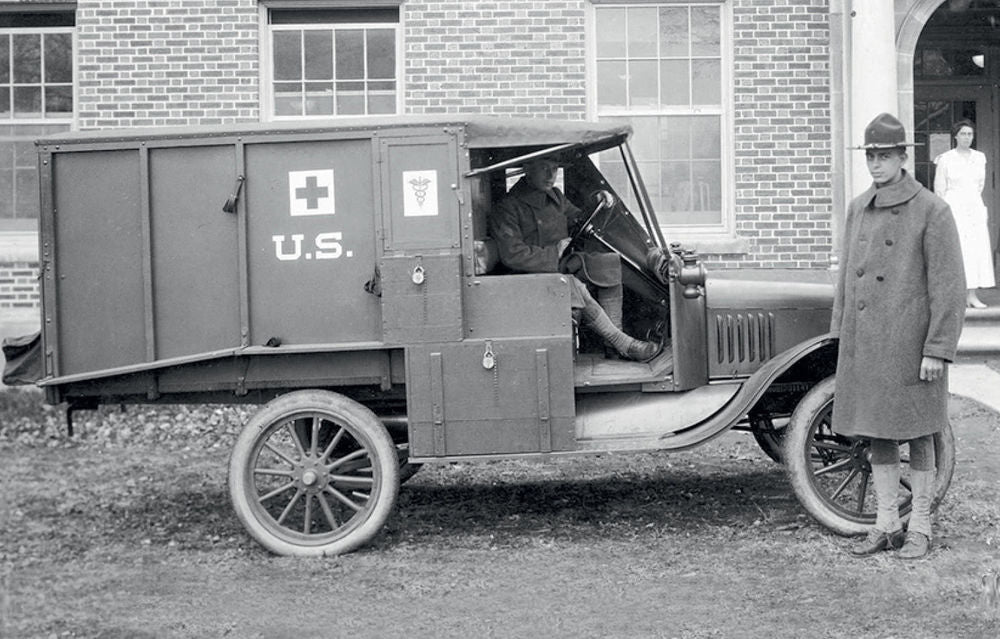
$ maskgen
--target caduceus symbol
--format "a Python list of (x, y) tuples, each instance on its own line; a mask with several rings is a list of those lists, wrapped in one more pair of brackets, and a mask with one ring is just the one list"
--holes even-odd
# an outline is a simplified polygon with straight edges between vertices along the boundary
[(431, 181), (425, 177), (417, 177), (410, 180), (409, 183), (411, 186), (418, 205), (422, 207), (426, 199), (428, 190), (431, 183)]

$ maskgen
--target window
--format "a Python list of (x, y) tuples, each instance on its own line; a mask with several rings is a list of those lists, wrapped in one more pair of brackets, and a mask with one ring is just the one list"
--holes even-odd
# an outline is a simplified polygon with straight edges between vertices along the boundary
[(68, 130), (72, 123), (74, 108), (73, 30), (74, 13), (0, 13), (0, 229), (19, 226), (10, 220), (37, 220), (39, 211), (37, 169), (34, 141), (37, 137)]
[[(727, 211), (729, 168), (724, 107), (726, 99), (725, 17), (722, 2), (679, 2), (616, 4), (601, 2), (595, 6), (595, 35), (596, 113), (600, 120), (625, 120), (635, 129), (631, 145), (661, 225), (695, 234), (732, 233), (732, 222)], [(622, 158), (607, 154), (601, 158), (602, 171), (611, 179), (626, 179)]]
[(268, 59), (265, 67), (268, 73), (265, 113), (269, 119), (284, 119), (357, 115), (393, 114), (398, 112), (400, 99), (399, 22), (399, 7), (376, 7), (368, 9), (269, 9), (268, 14)]

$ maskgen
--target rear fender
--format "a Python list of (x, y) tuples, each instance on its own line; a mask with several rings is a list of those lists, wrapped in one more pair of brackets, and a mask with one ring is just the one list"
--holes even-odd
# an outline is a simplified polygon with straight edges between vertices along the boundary
[(701, 444), (721, 434), (736, 425), (764, 395), (772, 385), (799, 363), (817, 357), (826, 357), (825, 350), (835, 359), (837, 339), (828, 333), (802, 342), (768, 361), (744, 382), (739, 391), (721, 409), (705, 419), (683, 430), (663, 435), (664, 448), (673, 449), (685, 449)]

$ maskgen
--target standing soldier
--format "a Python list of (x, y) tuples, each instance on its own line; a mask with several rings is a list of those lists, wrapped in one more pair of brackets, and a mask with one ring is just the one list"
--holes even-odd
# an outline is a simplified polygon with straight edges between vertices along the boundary
[[(946, 364), (954, 359), (964, 316), (966, 291), (962, 258), (957, 230), (948, 205), (916, 181), (903, 167), (907, 156), (904, 127), (894, 116), (883, 112), (866, 127), (863, 148), (874, 184), (851, 202), (847, 215), (839, 280), (834, 302), (831, 333), (840, 337), (832, 429), (841, 435), (870, 438), (872, 476), (877, 506), (876, 524), (865, 540), (850, 549), (855, 556), (866, 556), (885, 550), (899, 549), (898, 557), (910, 559), (926, 556), (931, 544), (930, 512), (936, 477), (933, 436), (946, 425), (948, 393)], [(912, 511), (907, 532), (903, 531), (896, 499), (901, 478), (899, 444), (909, 443)]]

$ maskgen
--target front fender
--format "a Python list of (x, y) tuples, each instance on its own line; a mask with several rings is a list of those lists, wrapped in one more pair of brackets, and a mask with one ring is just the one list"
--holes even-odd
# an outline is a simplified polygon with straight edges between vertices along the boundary
[(663, 448), (672, 449), (681, 449), (690, 448), (705, 442), (732, 428), (757, 403), (772, 384), (797, 363), (825, 348), (833, 346), (838, 339), (829, 334), (824, 334), (802, 342), (766, 362), (744, 382), (737, 393), (721, 409), (705, 419), (685, 429), (663, 435)]

